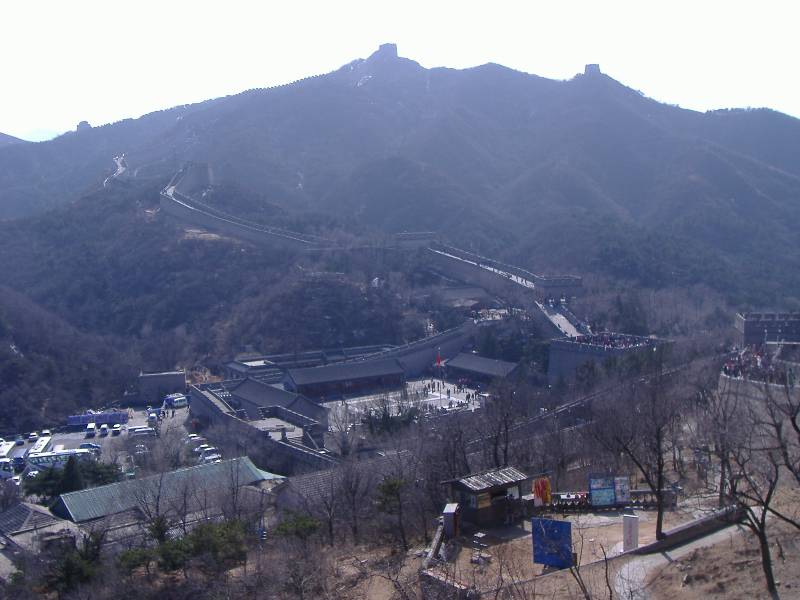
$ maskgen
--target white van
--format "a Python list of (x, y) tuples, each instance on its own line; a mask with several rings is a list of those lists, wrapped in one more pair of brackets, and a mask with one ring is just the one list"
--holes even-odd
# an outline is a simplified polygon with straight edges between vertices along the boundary
[(102, 424), (99, 429), (99, 433), (101, 437), (107, 436), (109, 433), (109, 428), (107, 424)]
[(88, 438), (94, 438), (96, 434), (97, 430), (96, 424), (92, 422), (93, 423), (88, 423), (85, 430), (85, 437)]

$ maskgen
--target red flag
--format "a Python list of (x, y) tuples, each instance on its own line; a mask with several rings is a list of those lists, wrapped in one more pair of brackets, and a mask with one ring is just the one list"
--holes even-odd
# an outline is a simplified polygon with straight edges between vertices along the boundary
[(441, 367), (441, 358), (438, 348), (437, 351), (437, 356), (436, 365), (437, 367)]

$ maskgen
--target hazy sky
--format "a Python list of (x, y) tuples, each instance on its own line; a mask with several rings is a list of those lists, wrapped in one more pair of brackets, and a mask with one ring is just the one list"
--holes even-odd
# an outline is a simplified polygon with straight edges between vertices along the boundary
[(356, 58), (367, 57), (382, 42), (397, 42), (400, 54), (427, 66), (467, 67), (492, 62), (555, 79), (569, 79), (587, 63), (600, 63), (604, 72), (658, 100), (700, 110), (722, 107), (766, 106), (800, 117), (800, 85), (797, 77), (800, 52), (797, 30), (800, 2), (787, 1), (606, 1), (448, 2), (407, 0), (402, 2), (331, 0), (323, 1), (281, 0), (276, 2), (139, 0), (134, 1), (0, 1), (0, 131), (28, 139), (42, 139), (73, 128), (82, 119), (97, 125), (177, 105), (287, 82), (312, 74), (328, 72)]

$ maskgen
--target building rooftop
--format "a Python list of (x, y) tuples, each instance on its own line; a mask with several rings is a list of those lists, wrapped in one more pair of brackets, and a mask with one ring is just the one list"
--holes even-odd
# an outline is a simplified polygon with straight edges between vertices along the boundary
[(277, 440), (282, 439), (282, 433), (285, 431), (287, 439), (302, 439), (303, 435), (303, 429), (287, 421), (274, 417), (269, 417), (250, 421), (249, 424), (253, 427), (268, 434), (272, 439)]
[(342, 468), (324, 470), (288, 477), (275, 492), (280, 496), (300, 498), (307, 503), (312, 503), (323, 497), (344, 477), (353, 485), (365, 491), (370, 489), (384, 478), (399, 470), (407, 469), (412, 457), (406, 452), (399, 452), (384, 456), (344, 463)]
[(30, 530), (40, 529), (62, 521), (47, 509), (31, 503), (22, 502), (0, 514), (0, 533), (10, 536)]
[(456, 483), (464, 487), (470, 491), (478, 493), (493, 490), (491, 489), (507, 487), (528, 480), (530, 477), (520, 470), (513, 467), (503, 467), (488, 470), (474, 474), (468, 475), (459, 479), (449, 480), (443, 483)]
[(491, 377), (502, 378), (507, 377), (513, 370), (517, 368), (518, 364), (510, 362), (482, 357), (471, 353), (461, 353), (451, 359), (447, 360), (446, 366), (472, 372)]
[(77, 523), (98, 519), (139, 508), (151, 498), (159, 497), (159, 501), (167, 503), (171, 500), (180, 498), (188, 486), (206, 493), (216, 491), (222, 491), (234, 484), (239, 487), (282, 478), (283, 477), (258, 469), (248, 457), (240, 457), (215, 463), (193, 466), (140, 479), (123, 481), (111, 484), (63, 494), (58, 499), (53, 507), (54, 513)]
[(311, 419), (319, 420), (324, 417), (325, 409), (318, 404), (298, 393), (290, 392), (278, 387), (250, 378), (242, 380), (237, 380), (231, 384), (225, 386), (232, 396), (258, 406), (265, 407), (280, 406)]
[(367, 360), (321, 366), (302, 369), (288, 369), (288, 375), (296, 385), (307, 385), (363, 379), (375, 377), (398, 375), (404, 375), (404, 370), (396, 359), (382, 359), (378, 360)]

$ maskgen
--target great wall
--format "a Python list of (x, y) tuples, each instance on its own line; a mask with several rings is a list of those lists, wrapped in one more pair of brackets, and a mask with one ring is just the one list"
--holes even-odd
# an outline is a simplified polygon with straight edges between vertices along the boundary
[(400, 233), (386, 246), (380, 248), (343, 246), (319, 237), (268, 226), (234, 216), (213, 207), (181, 189), (200, 189), (207, 185), (209, 177), (206, 166), (186, 164), (160, 193), (160, 207), (163, 213), (177, 220), (266, 247), (308, 253), (333, 252), (361, 253), (374, 250), (421, 251), (426, 253), (431, 269), (451, 278), (480, 287), (510, 303), (525, 309), (548, 337), (574, 337), (588, 332), (587, 326), (576, 319), (566, 308), (549, 306), (546, 301), (553, 298), (570, 298), (580, 294), (582, 287), (582, 278), (574, 276), (548, 276), (539, 274), (436, 241), (433, 233)]

